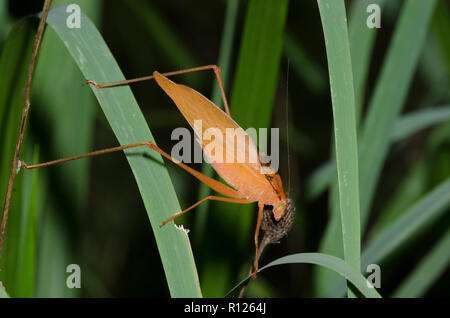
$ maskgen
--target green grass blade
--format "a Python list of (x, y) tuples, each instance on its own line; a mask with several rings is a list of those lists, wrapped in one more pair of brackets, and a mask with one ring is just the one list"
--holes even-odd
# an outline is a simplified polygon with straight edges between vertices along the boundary
[[(237, 19), (239, 6), (239, 0), (228, 0), (225, 15), (221, 41), (220, 47), (220, 51), (217, 64), (221, 69), (223, 81), (224, 86), (227, 83), (230, 76), (231, 61), (233, 52), (233, 44), (235, 36), (235, 32)], [(215, 80), (213, 87), (212, 98), (211, 100), (217, 105), (223, 108), (223, 104), (222, 97), (219, 84)]]
[[(43, 36), (33, 81), (32, 96), (32, 115), (29, 128), (34, 140), (39, 143), (42, 155), (41, 162), (88, 152), (92, 150), (94, 124), (97, 105), (93, 93), (80, 85), (85, 80), (78, 67), (55, 31), (51, 28), (47, 28)], [(90, 165), (91, 159), (75, 161), (66, 165), (58, 165), (48, 169), (39, 169), (39, 188), (45, 187), (46, 191), (41, 191), (39, 218), (38, 237), (41, 238), (38, 245), (37, 297), (76, 297), (80, 295), (80, 289), (67, 289), (66, 284), (66, 264), (81, 263), (77, 248), (78, 244), (74, 234), (79, 232), (78, 226), (86, 207), (89, 190)], [(98, 21), (101, 10), (100, 2), (85, 0), (52, 0), (52, 8), (76, 3), (91, 20)], [(59, 228), (54, 230), (53, 225)]]
[[(273, 102), (276, 90), (283, 43), (283, 37), (288, 5), (288, 0), (251, 0), (248, 5), (234, 80), (230, 106), (233, 119), (244, 129), (251, 127), (258, 128), (270, 127)], [(251, 229), (251, 221), (254, 215), (254, 205), (233, 205), (233, 213), (227, 212), (223, 214), (228, 217), (237, 235), (236, 240), (244, 249)]]
[(394, 292), (391, 296), (396, 297), (404, 298), (421, 297), (448, 267), (450, 263), (450, 228), (431, 250), (420, 262), (402, 283)]
[[(51, 144), (50, 156), (46, 154), (45, 160), (52, 160), (56, 157), (67, 157), (77, 153), (84, 153), (92, 149), (94, 126), (95, 108), (96, 104), (93, 94), (80, 85), (74, 84), (85, 81), (77, 66), (54, 30), (50, 27), (44, 35), (34, 78), (33, 93), (32, 97), (35, 101), (35, 118), (45, 123), (46, 127), (31, 128), (36, 138), (41, 137), (39, 129), (45, 130), (51, 140), (44, 141)], [(68, 165), (61, 165), (56, 167), (56, 174), (61, 176), (62, 181), (59, 186), (67, 187), (72, 194), (71, 204), (77, 206), (67, 209), (77, 213), (85, 206), (88, 189), (89, 165), (90, 160), (80, 160)], [(52, 8), (60, 7), (64, 5), (78, 4), (85, 14), (89, 16), (97, 15), (100, 7), (92, 1), (86, 0), (73, 1), (69, 0), (53, 0)], [(61, 74), (65, 74), (64, 79), (59, 81), (55, 81)]]
[[(360, 166), (359, 174), (361, 182), (360, 187), (360, 195), (361, 229), (364, 230), (368, 217), (376, 183), (388, 149), (392, 127), (401, 108), (413, 74), (425, 36), (427, 26), (431, 16), (434, 2), (407, 1), (403, 10), (379, 78), (369, 106), (369, 112), (364, 123), (361, 137), (359, 158)], [(326, 232), (328, 240), (320, 245), (327, 247), (326, 252), (337, 255), (340, 238), (331, 234), (338, 235), (339, 231), (327, 228)], [(339, 226), (338, 222), (334, 221), (329, 225)], [(330, 172), (330, 181), (334, 178)], [(410, 46), (413, 41), (415, 46)], [(337, 202), (331, 206), (337, 206)], [(391, 76), (394, 72), (396, 76)], [(321, 291), (322, 296), (325, 291)]]
[(272, 106), (274, 99), (283, 43), (284, 28), (288, 5), (288, 0), (253, 0), (249, 2), (239, 55), (231, 100), (231, 112), (234, 119), (245, 129), (249, 127), (268, 127), (271, 120)]
[[(229, 98), (231, 113), (234, 120), (244, 129), (251, 127), (260, 128), (270, 126), (271, 118), (271, 112), (277, 86), (278, 72), (281, 59), (284, 29), (288, 4), (287, 0), (278, 1), (274, 0), (253, 0), (248, 2), (243, 31), (241, 39), (236, 69), (233, 82), (231, 99)], [(216, 257), (222, 259), (227, 265), (230, 278), (239, 274), (239, 268), (243, 260), (251, 260), (254, 254), (253, 240), (249, 240), (250, 236), (250, 231), (254, 230), (252, 222), (255, 215), (255, 204), (242, 205), (222, 203), (212, 203), (211, 206), (214, 211), (214, 217), (211, 213), (211, 222), (215, 222), (217, 216), (223, 226), (222, 230), (227, 233), (232, 233), (230, 243), (232, 247), (224, 253), (216, 253)], [(223, 295), (230, 286), (232, 279), (228, 279), (228, 286), (218, 295)]]
[[(282, 257), (264, 266), (258, 271), (259, 275), (265, 270), (271, 267), (279, 265), (300, 263), (307, 264), (313, 264), (321, 266), (334, 271), (344, 277), (350, 282), (367, 298), (381, 298), (381, 297), (375, 288), (368, 288), (367, 281), (363, 275), (341, 259), (331, 255), (316, 253), (299, 253)], [(230, 294), (251, 277), (250, 275), (233, 288), (228, 294)]]
[(426, 160), (421, 160), (408, 172), (400, 184), (396, 189), (391, 200), (388, 201), (376, 221), (376, 222), (372, 227), (369, 234), (370, 238), (375, 237), (391, 224), (419, 199), (427, 190), (427, 178), (429, 178), (428, 167)]
[[(379, 264), (400, 247), (409, 242), (419, 233), (424, 231), (445, 214), (448, 212), (450, 205), (450, 178), (449, 178), (437, 186), (423, 197), (406, 211), (397, 220), (371, 241), (367, 245), (363, 250), (361, 258), (362, 268), (366, 268), (370, 264)], [(343, 294), (344, 289), (342, 284), (337, 283), (334, 287), (330, 289), (332, 293), (328, 295), (332, 297), (337, 297)]]
[(4, 37), (6, 36), (10, 29), (11, 23), (10, 18), (8, 12), (8, 2), (6, 1), (0, 1), (0, 49), (2, 48)]
[[(206, 297), (220, 297), (228, 287), (231, 273), (226, 261), (218, 262), (216, 259), (212, 260), (208, 257), (216, 247), (205, 246), (204, 241), (207, 223), (208, 213), (211, 206), (210, 202), (208, 200), (198, 207), (195, 216), (195, 245), (201, 247), (202, 251), (200, 256), (203, 262), (203, 270), (200, 275), (202, 286), (203, 295)], [(221, 69), (224, 87), (227, 93), (227, 89), (231, 71), (231, 61), (233, 50), (236, 26), (238, 14), (239, 4), (239, 0), (229, 0), (227, 3), (219, 55), (217, 64)], [(211, 101), (223, 109), (222, 97), (218, 83), (214, 78), (214, 82)], [(198, 193), (198, 201), (212, 194), (212, 189), (201, 183)], [(211, 165), (207, 164), (203, 164), (202, 169), (202, 173), (214, 178), (215, 172)], [(221, 273), (221, 280), (213, 279), (219, 269)]]
[(352, 59), (352, 65), (354, 84), (356, 117), (358, 123), (361, 116), (366, 83), (369, 69), (372, 50), (378, 29), (375, 28), (371, 29), (366, 26), (366, 21), (369, 15), (366, 10), (369, 5), (373, 4), (380, 5), (381, 13), (385, 0), (361, 0), (359, 1), (355, 1), (351, 9), (349, 21), (349, 34), (350, 48)]
[[(2, 85), (0, 85), (0, 132), (2, 137), (0, 140), (0, 145), (2, 152), (0, 159), (0, 175), (1, 179), (0, 188), (1, 194), (5, 195), (10, 171), (10, 161), (14, 152), (17, 131), (12, 131), (17, 128), (13, 126), (16, 122), (13, 118), (20, 118), (21, 110), (21, 104), (23, 100), (20, 95), (25, 81), (27, 66), (22, 61), (29, 57), (31, 50), (30, 40), (34, 36), (31, 23), (24, 21), (20, 21), (15, 27), (6, 41), (0, 56), (0, 73)], [(12, 116), (14, 109), (16, 114)]]
[[(354, 88), (356, 125), (359, 126), (363, 105), (366, 83), (370, 62), (372, 50), (377, 33), (377, 29), (370, 29), (366, 27), (360, 27), (366, 25), (366, 20), (368, 16), (366, 9), (369, 4), (376, 4), (382, 7), (384, 0), (371, 1), (371, 0), (354, 1), (349, 16), (349, 36)], [(329, 199), (331, 203), (329, 205), (329, 224), (326, 229), (324, 236), (320, 244), (320, 251), (342, 257), (341, 223), (339, 219), (338, 204), (338, 195), (336, 169), (335, 161), (328, 163), (308, 180), (307, 189), (307, 199), (311, 199), (326, 189), (331, 180), (336, 180), (332, 185), (330, 189)], [(329, 280), (338, 276), (331, 272), (319, 267), (315, 272), (315, 286), (317, 295), (323, 295), (328, 287)], [(338, 241), (335, 237), (339, 237)]]
[[(339, 202), (339, 190), (337, 182), (334, 182), (331, 186), (329, 191), (328, 210), (329, 217), (327, 226), (320, 243), (318, 250), (322, 253), (331, 254), (338, 257), (343, 258), (344, 254), (342, 240), (342, 231), (341, 220), (338, 202)], [(322, 297), (326, 295), (330, 287), (330, 281), (341, 278), (333, 272), (323, 268), (317, 268), (314, 272), (314, 288), (315, 296)]]
[[(0, 112), (0, 154), (0, 191), (3, 200), (6, 192), (12, 161), (17, 140), (18, 129), (20, 122), (24, 97), (23, 93), (29, 64), (23, 61), (29, 61), (33, 45), (36, 25), (27, 20), (21, 20), (12, 29), (4, 45), (0, 59)], [(0, 260), (0, 280), (12, 297), (32, 297), (34, 280), (34, 247), (35, 243), (34, 226), (34, 218), (28, 205), (23, 205), (30, 199), (31, 193), (23, 189), (24, 185), (29, 185), (29, 180), (24, 180), (23, 174), (18, 174), (16, 178), (13, 190), (2, 256)], [(28, 145), (28, 138), (26, 133), (22, 149), (22, 155), (26, 152)]]
[(361, 224), (364, 229), (368, 219), (372, 200), (384, 161), (388, 153), (392, 131), (397, 118), (403, 106), (421, 51), (436, 1), (405, 1), (404, 3), (398, 23), (373, 94), (369, 106), (368, 113), (365, 119), (361, 135), (360, 160), (361, 164), (360, 171), (360, 179), (365, 181), (361, 184)]
[[(131, 15), (137, 19), (143, 26), (143, 27), (149, 34), (150, 38), (154, 43), (154, 47), (160, 49), (167, 58), (175, 67), (181, 67), (186, 68), (199, 66), (196, 58), (191, 53), (184, 43), (184, 41), (175, 33), (170, 24), (165, 18), (158, 8), (152, 1), (138, 0), (124, 0), (122, 2), (126, 7)], [(194, 86), (198, 83), (199, 77), (201, 75), (193, 73), (192, 76)]]
[[(387, 152), (388, 144), (383, 134), (390, 133), (390, 121), (395, 119), (400, 110), (416, 64), (428, 22), (432, 13), (433, 2), (410, 1), (402, 14), (402, 18), (398, 25), (386, 60), (376, 90), (377, 94), (371, 102), (369, 115), (370, 121), (366, 117), (366, 122), (372, 122), (372, 127), (364, 127), (366, 134), (361, 142), (360, 153), (360, 180), (365, 180), (361, 185), (361, 222), (363, 230), (368, 218), (370, 203), (375, 188), (375, 184), (385, 156), (380, 151)], [(339, 231), (326, 227), (327, 241), (320, 244), (326, 247), (326, 252), (339, 255), (338, 246), (341, 239), (338, 235)], [(325, 190), (325, 178), (322, 173), (320, 190)], [(333, 180), (335, 174), (330, 167), (329, 172), (329, 181)], [(334, 220), (329, 226), (339, 226), (339, 223)], [(390, 77), (391, 72), (395, 72), (399, 78)], [(398, 81), (402, 81), (402, 88), (397, 86)], [(410, 42), (414, 42), (414, 47), (410, 47)], [(396, 115), (388, 112), (394, 112), (397, 107)], [(324, 295), (324, 291), (320, 290), (319, 294)], [(404, 55), (408, 55), (408, 59), (403, 59)], [(329, 276), (323, 281), (330, 281)], [(360, 89), (358, 82), (355, 88)], [(369, 175), (374, 179), (368, 180)], [(413, 15), (420, 16), (414, 19)], [(415, 40), (416, 34), (420, 36)], [(317, 190), (313, 193), (320, 194)], [(372, 147), (375, 143), (378, 147)], [(355, 47), (359, 46), (354, 42)], [(419, 21), (418, 25), (414, 21)]]
[(450, 120), (450, 106), (443, 106), (439, 107), (428, 108), (416, 111), (405, 115), (400, 118), (397, 121), (392, 131), (391, 138), (393, 142), (399, 141), (414, 134), (419, 131), (435, 124)]
[[(145, 147), (141, 149), (131, 149), (125, 152), (134, 175), (154, 233), (170, 292), (173, 297), (200, 297), (201, 293), (195, 265), (188, 237), (184, 231), (177, 229), (171, 224), (160, 229), (159, 225), (163, 220), (167, 219), (180, 209), (172, 184), (160, 157)], [(83, 26), (79, 29), (67, 29), (65, 7), (50, 11), (47, 22), (58, 34), (64, 43), (85, 77), (100, 83), (107, 83), (125, 79), (98, 31), (88, 18), (83, 15), (81, 22)], [(117, 87), (110, 89), (93, 89), (105, 115), (120, 144), (124, 145), (144, 141), (154, 141), (150, 131), (129, 87)]]
[[(73, 246), (68, 235), (65, 223), (59, 218), (50, 213), (46, 213), (41, 216), (39, 224), (39, 246), (37, 264), (36, 291), (35, 290), (36, 297), (43, 298), (50, 298), (75, 297), (79, 296), (77, 290), (67, 288), (66, 282), (67, 276), (66, 268), (70, 264), (74, 263), (78, 264), (80, 259), (74, 258), (73, 251)], [(45, 205), (41, 203), (39, 208), (47, 210), (50, 212), (58, 211), (58, 208), (53, 200), (45, 201)], [(40, 176), (39, 185), (44, 189), (48, 188), (48, 182), (45, 182)], [(51, 195), (41, 192), (41, 196), (44, 200), (48, 200)], [(82, 270), (83, 272), (83, 267), (80, 263)]]
[[(400, 117), (396, 122), (393, 128), (391, 136), (391, 143), (400, 141), (410, 137), (422, 130), (427, 129), (437, 124), (450, 120), (450, 106), (440, 106), (411, 112)], [(327, 189), (336, 174), (336, 166), (335, 161), (330, 161), (323, 164), (319, 167), (308, 177), (305, 196), (307, 200), (312, 200), (316, 198)]]
[[(420, 104), (423, 105), (431, 105), (439, 103), (443, 100), (449, 100), (450, 96), (449, 83), (449, 78), (447, 68), (447, 60), (445, 56), (445, 52), (437, 40), (434, 34), (436, 32), (430, 32), (430, 36), (428, 36), (420, 62), (418, 71), (424, 82), (427, 83), (428, 88), (425, 98), (423, 98)], [(439, 10), (435, 10), (436, 16), (438, 11)]]
[(446, 62), (445, 64), (446, 66), (447, 74), (450, 74), (450, 41), (449, 37), (450, 27), (450, 17), (449, 6), (447, 2), (443, 1), (438, 1), (437, 7), (434, 18), (433, 29), (438, 39), (441, 48), (442, 54)]
[[(24, 174), (22, 178), (20, 226), (20, 234), (17, 247), (17, 267), (13, 270), (16, 274), (15, 283), (16, 288), (14, 293), (19, 297), (33, 297), (35, 293), (36, 261), (36, 245), (37, 205), (37, 183), (38, 169), (27, 174)], [(39, 152), (34, 150), (32, 145), (28, 141), (23, 156), (26, 162), (38, 163), (39, 156)]]
[(361, 239), (360, 235), (359, 202), (358, 155), (357, 144), (355, 107), (352, 70), (346, 18), (345, 6), (343, 1), (336, 1), (318, 0), (319, 8), (324, 32), (328, 63), (333, 111), (337, 169), (339, 189), (339, 196), (343, 243), (345, 261), (359, 272), (360, 268), (360, 245)]
[(327, 189), (330, 184), (332, 180), (336, 175), (336, 162), (333, 160), (327, 162), (316, 168), (306, 181), (306, 189), (305, 196), (306, 200), (311, 201), (315, 199)]
[(285, 40), (284, 47), (285, 55), (290, 59), (293, 68), (296, 73), (301, 77), (303, 81), (313, 93), (321, 93), (327, 88), (326, 75), (323, 69), (312, 60), (307, 54), (306, 49), (299, 44), (289, 32), (285, 32)]
[[(231, 60), (233, 49), (233, 42), (235, 34), (235, 30), (239, 5), (239, 0), (229, 0), (227, 3), (223, 30), (219, 56), (217, 64), (221, 69), (224, 88), (226, 92), (226, 89), (229, 77)], [(195, 220), (195, 240), (196, 244), (200, 244), (204, 235), (207, 217), (207, 213), (211, 203), (207, 201), (197, 208)], [(213, 103), (223, 108), (222, 95), (217, 81), (215, 81), (213, 86), (212, 99)], [(198, 200), (201, 200), (211, 194), (211, 189), (202, 183), (200, 186), (199, 191)], [(212, 166), (208, 164), (204, 164), (202, 168), (202, 173), (211, 177), (215, 174)]]
[(362, 263), (364, 268), (369, 264), (379, 262), (389, 255), (398, 247), (414, 237), (417, 233), (421, 232), (445, 213), (450, 205), (450, 179), (447, 179), (422, 198), (405, 212), (401, 217), (367, 245), (362, 254)]

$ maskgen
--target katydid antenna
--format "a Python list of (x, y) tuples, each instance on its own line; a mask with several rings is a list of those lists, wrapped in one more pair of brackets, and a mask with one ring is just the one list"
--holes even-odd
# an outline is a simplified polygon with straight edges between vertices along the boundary
[(288, 114), (289, 104), (288, 100), (289, 96), (288, 94), (289, 86), (289, 76), (290, 60), (288, 57), (287, 62), (287, 68), (286, 89), (286, 112), (285, 110), (286, 116), (286, 137), (287, 151), (287, 155), (288, 181), (287, 193), (289, 194), (290, 192), (291, 180), (290, 159), (290, 153), (289, 132), (289, 112)]

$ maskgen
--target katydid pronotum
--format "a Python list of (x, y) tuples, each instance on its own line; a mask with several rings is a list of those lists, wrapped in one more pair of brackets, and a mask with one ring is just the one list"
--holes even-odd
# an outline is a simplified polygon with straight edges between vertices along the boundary
[[(162, 222), (161, 226), (208, 200), (220, 201), (244, 204), (258, 202), (257, 222), (254, 236), (255, 250), (256, 256), (253, 264), (254, 278), (258, 270), (258, 239), (264, 208), (271, 208), (275, 222), (281, 220), (286, 212), (293, 209), (293, 201), (286, 196), (280, 176), (267, 165), (262, 164), (259, 159), (254, 162), (246, 161), (242, 162), (237, 159), (234, 146), (230, 149), (227, 145), (227, 139), (221, 145), (227, 157), (235, 160), (218, 162), (212, 159), (212, 154), (206, 151), (206, 141), (199, 140), (206, 157), (214, 169), (231, 187), (205, 175), (174, 159), (152, 142), (143, 142), (105, 149), (71, 157), (33, 165), (28, 165), (21, 160), (21, 166), (26, 169), (38, 168), (83, 158), (119, 151), (130, 148), (145, 146), (156, 151), (188, 172), (212, 189), (223, 196), (210, 195), (182, 211), (177, 213), (170, 218)], [(220, 68), (214, 64), (161, 74), (155, 71), (153, 75), (129, 80), (105, 84), (99, 84), (87, 79), (85, 83), (100, 88), (126, 85), (137, 82), (154, 79), (158, 84), (171, 98), (197, 135), (201, 134), (209, 128), (215, 128), (225, 133), (226, 129), (241, 129), (239, 125), (232, 119), (222, 81)], [(203, 70), (213, 70), (218, 81), (224, 105), (224, 112), (208, 99), (193, 89), (184, 85), (177, 84), (165, 77)], [(248, 135), (246, 135), (244, 149), (238, 149), (246, 154), (245, 158), (259, 158), (259, 150)], [(195, 120), (201, 120), (202, 124), (200, 128), (194, 125)]]

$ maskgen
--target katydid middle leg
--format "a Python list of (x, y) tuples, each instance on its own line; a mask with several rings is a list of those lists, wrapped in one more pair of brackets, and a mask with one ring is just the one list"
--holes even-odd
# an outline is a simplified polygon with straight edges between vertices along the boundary
[[(218, 82), (221, 93), (225, 111), (231, 118), (231, 115), (228, 103), (223, 84), (222, 74), (220, 68), (216, 65), (206, 65), (203, 66), (192, 68), (176, 71), (161, 73), (161, 75), (166, 76), (170, 76), (183, 74), (200, 71), (213, 69)], [(91, 80), (86, 80), (84, 84), (90, 84), (98, 88), (105, 88), (126, 85), (138, 82), (155, 79), (153, 75), (149, 75), (151, 76), (146, 76), (133, 79), (109, 83), (101, 84), (95, 82)]]

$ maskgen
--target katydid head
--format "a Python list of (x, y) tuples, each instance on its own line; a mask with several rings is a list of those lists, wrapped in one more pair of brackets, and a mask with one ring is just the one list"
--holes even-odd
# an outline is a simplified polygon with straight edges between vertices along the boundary
[(283, 218), (286, 212), (291, 210), (295, 210), (295, 208), (293, 200), (289, 198), (285, 198), (287, 199), (281, 200), (274, 206), (273, 207), (273, 214), (275, 221), (279, 221), (282, 217)]

